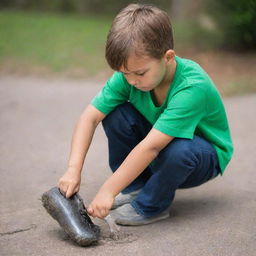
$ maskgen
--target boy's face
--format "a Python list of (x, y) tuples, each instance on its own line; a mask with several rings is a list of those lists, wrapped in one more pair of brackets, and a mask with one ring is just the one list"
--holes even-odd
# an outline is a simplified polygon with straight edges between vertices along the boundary
[(124, 75), (129, 84), (133, 85), (138, 89), (142, 91), (150, 91), (154, 89), (158, 86), (164, 82), (167, 76), (168, 68), (168, 63), (164, 57), (160, 60), (145, 56), (141, 57), (135, 55), (131, 55), (128, 59), (127, 64), (127, 69), (121, 66), (120, 70)]

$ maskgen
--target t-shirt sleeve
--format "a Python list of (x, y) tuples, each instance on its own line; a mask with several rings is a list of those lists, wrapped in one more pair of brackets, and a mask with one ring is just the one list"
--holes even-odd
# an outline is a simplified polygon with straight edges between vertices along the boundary
[(202, 89), (195, 86), (191, 86), (183, 89), (175, 94), (170, 100), (167, 107), (164, 111), (159, 117), (153, 127), (158, 130), (168, 135), (175, 137), (185, 138), (192, 139), (194, 135), (196, 127), (201, 119), (205, 116), (206, 110), (206, 97), (205, 93)]
[(115, 72), (96, 96), (92, 99), (91, 104), (96, 108), (103, 113), (107, 115), (108, 114), (117, 106), (125, 102), (129, 99), (130, 90), (130, 86), (124, 78), (121, 72)]

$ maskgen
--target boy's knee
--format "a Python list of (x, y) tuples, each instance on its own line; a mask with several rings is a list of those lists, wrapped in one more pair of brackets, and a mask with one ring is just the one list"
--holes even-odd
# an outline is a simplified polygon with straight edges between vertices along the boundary
[(163, 159), (167, 159), (167, 161), (175, 162), (188, 161), (190, 162), (196, 159), (195, 158), (193, 147), (193, 141), (189, 139), (177, 138), (176, 138), (158, 155)]

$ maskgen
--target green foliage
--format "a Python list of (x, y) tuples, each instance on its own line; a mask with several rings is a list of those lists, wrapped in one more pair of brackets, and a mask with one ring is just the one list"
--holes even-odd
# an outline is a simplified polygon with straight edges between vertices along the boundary
[(0, 14), (0, 32), (1, 36), (0, 45), (0, 64), (4, 63), (12, 59), (15, 63), (25, 63), (30, 66), (40, 66), (47, 67), (54, 72), (59, 71), (68, 71), (74, 69), (79, 69), (79, 72), (85, 72), (89, 75), (95, 74), (107, 66), (104, 57), (104, 49), (106, 37), (108, 32), (111, 20), (102, 17), (100, 18), (89, 16), (65, 15), (47, 14), (31, 12), (16, 12), (2, 11)]
[[(116, 14), (120, 10), (134, 1), (122, 0), (110, 0), (106, 1), (98, 0), (35, 0), (0, 0), (0, 8), (11, 8), (27, 10), (47, 11), (62, 12), (85, 13), (112, 15)], [(141, 3), (154, 4), (161, 8), (169, 10), (170, 1), (162, 0), (138, 0), (133, 2)]]
[(252, 49), (256, 49), (256, 0), (248, 0), (244, 1), (238, 0), (206, 0), (206, 9), (208, 12), (214, 19), (218, 26), (218, 28), (222, 35), (222, 41), (221, 46), (228, 49), (236, 49), (243, 50)]
[(215, 49), (218, 44), (219, 44), (220, 38), (219, 32), (215, 30), (209, 30), (203, 27), (199, 23), (197, 19), (193, 19), (189, 18), (191, 19), (185, 19), (173, 20), (172, 25), (173, 25), (174, 33), (174, 42), (175, 50), (182, 51), (192, 49), (201, 50), (205, 51)]
[[(0, 45), (0, 66), (10, 65), (12, 70), (28, 70), (42, 67), (54, 72), (59, 72), (76, 73), (76, 76), (87, 76), (94, 75), (106, 69), (107, 65), (104, 57), (106, 37), (113, 17), (107, 18), (102, 16), (85, 14), (81, 15), (69, 14), (55, 14), (47, 12), (23, 11), (0, 11), (0, 32), (1, 36)], [(174, 22), (175, 49), (181, 51), (195, 46), (201, 49), (206, 49), (211, 48), (214, 41), (210, 35), (203, 31), (192, 21), (188, 22)]]

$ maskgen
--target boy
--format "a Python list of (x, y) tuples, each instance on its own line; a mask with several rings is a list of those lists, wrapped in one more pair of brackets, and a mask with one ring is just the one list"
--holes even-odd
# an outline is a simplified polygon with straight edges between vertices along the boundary
[(116, 71), (80, 117), (73, 136), (68, 169), (57, 185), (67, 198), (79, 190), (83, 163), (97, 125), (102, 121), (105, 132), (108, 138), (109, 150), (109, 163), (113, 173), (102, 186), (88, 208), (88, 213), (94, 217), (105, 218), (112, 207), (116, 223), (123, 225), (143, 225), (167, 218), (169, 214), (169, 208), (174, 198), (176, 189), (198, 186), (222, 174), (232, 155), (233, 148), (224, 107), (220, 97), (212, 81), (199, 65), (192, 61), (175, 56), (171, 24), (166, 13), (155, 7), (146, 5), (132, 4), (121, 11), (114, 20), (107, 39), (106, 48), (106, 58), (111, 68)]

